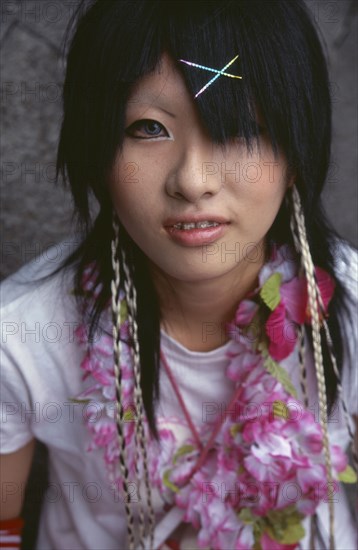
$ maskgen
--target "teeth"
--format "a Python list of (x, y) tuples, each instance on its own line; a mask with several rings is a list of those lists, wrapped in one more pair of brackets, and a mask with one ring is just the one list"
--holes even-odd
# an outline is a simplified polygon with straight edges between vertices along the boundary
[(174, 225), (174, 228), (182, 230), (189, 230), (197, 228), (203, 228), (214, 227), (219, 225), (219, 223), (212, 221), (202, 221), (195, 223), (196, 222), (185, 223), (181, 223), (181, 222)]
[(202, 228), (218, 226), (219, 224), (219, 223), (211, 221), (201, 221), (203, 222), (199, 222), (195, 225), (199, 228)]

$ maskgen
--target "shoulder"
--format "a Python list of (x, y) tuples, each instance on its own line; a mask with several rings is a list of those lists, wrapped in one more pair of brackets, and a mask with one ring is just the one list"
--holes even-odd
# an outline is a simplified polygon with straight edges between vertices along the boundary
[[(50, 293), (53, 300), (55, 293), (61, 292), (61, 288), (65, 293), (65, 287), (71, 287), (74, 273), (73, 267), (61, 269), (66, 259), (74, 249), (76, 244), (74, 240), (68, 240), (53, 246), (46, 250), (40, 255), (1, 282), (0, 286), (1, 306), (2, 319), (23, 306), (30, 303), (36, 298), (38, 305), (50, 305), (43, 300), (39, 301), (41, 297), (45, 298)], [(31, 311), (27, 311), (27, 315), (31, 315)]]
[(75, 247), (74, 242), (61, 243), (47, 250), (43, 254), (24, 266), (20, 270), (3, 281), (0, 286), (1, 305), (0, 309), (1, 321), (1, 346), (3, 353), (12, 355), (17, 353), (19, 349), (28, 354), (39, 350), (39, 343), (43, 344), (42, 349), (54, 342), (60, 342), (65, 334), (78, 322), (79, 316), (76, 300), (74, 294), (74, 267), (62, 268), (63, 263)]
[(358, 296), (358, 251), (347, 243), (343, 241), (339, 241), (335, 244), (334, 251), (335, 269), (337, 278), (341, 281), (351, 298), (357, 302)]
[(340, 241), (335, 248), (335, 269), (336, 277), (340, 282), (345, 290), (344, 303), (345, 308), (342, 310), (340, 318), (341, 322), (344, 326), (344, 331), (347, 342), (346, 345), (351, 348), (357, 347), (358, 333), (357, 329), (358, 323), (358, 251), (346, 243)]
[[(3, 452), (10, 453), (22, 447), (33, 437), (40, 439), (47, 445), (66, 446), (75, 444), (71, 435), (67, 436), (68, 424), (65, 420), (65, 413), (69, 400), (82, 391), (82, 371), (80, 367), (84, 353), (76, 338), (76, 329), (82, 324), (81, 311), (73, 293), (75, 267), (61, 268), (68, 253), (60, 255), (57, 247), (48, 250), (43, 256), (31, 262), (3, 282), (0, 286), (2, 300), (1, 309), (1, 339), (0, 344), (1, 366), (1, 398), (6, 420), (1, 427), (3, 446)], [(51, 420), (51, 415), (55, 409), (58, 420)]]
[(355, 366), (358, 347), (358, 251), (345, 242), (338, 242), (335, 248), (335, 260), (336, 276), (340, 281), (346, 292), (344, 303), (345, 307), (342, 311), (339, 319), (341, 326), (341, 332), (343, 339), (343, 347), (344, 353), (343, 357), (342, 380), (343, 390), (348, 404), (348, 408), (352, 414), (357, 414), (358, 371)]
[(62, 268), (64, 257), (53, 260), (56, 250), (50, 248), (47, 255), (32, 261), (2, 283), (0, 287), (2, 301), (0, 310), (1, 320), (1, 334), (0, 347), (2, 378), (2, 394), (7, 402), (36, 402), (37, 396), (48, 400), (56, 388), (56, 395), (71, 395), (70, 388), (79, 384), (82, 372), (73, 365), (80, 365), (83, 355), (83, 351), (78, 344), (75, 331), (82, 323), (81, 312), (74, 294), (74, 267)]

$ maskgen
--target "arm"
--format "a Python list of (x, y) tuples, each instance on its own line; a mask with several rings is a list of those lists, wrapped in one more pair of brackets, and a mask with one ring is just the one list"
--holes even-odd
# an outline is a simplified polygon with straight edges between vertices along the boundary
[(30, 442), (20, 449), (12, 453), (0, 455), (0, 475), (2, 502), (0, 513), (0, 520), (6, 520), (20, 516), (24, 498), (24, 491), (28, 478), (33, 457), (35, 445), (35, 439), (32, 439)]

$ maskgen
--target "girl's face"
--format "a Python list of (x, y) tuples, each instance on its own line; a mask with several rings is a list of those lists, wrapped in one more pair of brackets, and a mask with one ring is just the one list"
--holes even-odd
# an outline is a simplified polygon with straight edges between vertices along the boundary
[(128, 102), (126, 113), (126, 135), (122, 149), (115, 160), (110, 179), (110, 193), (118, 216), (128, 233), (154, 265), (165, 276), (187, 282), (201, 281), (226, 275), (240, 275), (240, 270), (250, 262), (263, 263), (263, 246), (265, 237), (279, 210), (287, 185), (285, 160), (282, 156), (275, 157), (264, 130), (257, 146), (249, 154), (243, 139), (238, 138), (223, 146), (214, 145), (199, 118), (194, 100), (189, 93), (182, 77), (166, 54), (160, 70), (144, 77), (138, 82)]

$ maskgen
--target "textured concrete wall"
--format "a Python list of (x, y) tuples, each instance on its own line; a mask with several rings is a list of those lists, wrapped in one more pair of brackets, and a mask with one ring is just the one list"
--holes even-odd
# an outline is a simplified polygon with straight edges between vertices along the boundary
[[(76, 5), (77, 0), (3, 0), (1, 7), (1, 97), (2, 215), (2, 243), (1, 248), (2, 276), (9, 274), (49, 245), (58, 242), (70, 232), (71, 200), (68, 193), (54, 185), (54, 167), (58, 135), (61, 119), (61, 86), (63, 71), (60, 61), (61, 42), (67, 22)], [(357, 126), (357, 39), (358, 3), (350, 0), (329, 1), (325, 0), (307, 0), (322, 31), (327, 44), (334, 104), (334, 130), (333, 163), (326, 195), (328, 209), (335, 225), (344, 237), (357, 244), (357, 178), (356, 174)]]
[[(54, 185), (54, 169), (57, 142), (61, 119), (61, 87), (63, 72), (60, 57), (62, 37), (68, 20), (77, 4), (77, 0), (2, 0), (0, 41), (1, 51), (1, 184), (2, 235), (1, 250), (2, 277), (8, 275), (51, 244), (58, 242), (71, 233), (71, 200), (68, 193)], [(334, 129), (333, 162), (326, 195), (327, 207), (338, 230), (353, 243), (358, 244), (357, 225), (357, 101), (357, 41), (358, 3), (350, 0), (307, 0), (323, 33), (330, 63), (332, 89), (334, 102)], [(27, 519), (23, 548), (32, 548), (36, 534), (40, 495), (46, 484), (46, 453), (38, 447), (23, 513)]]

